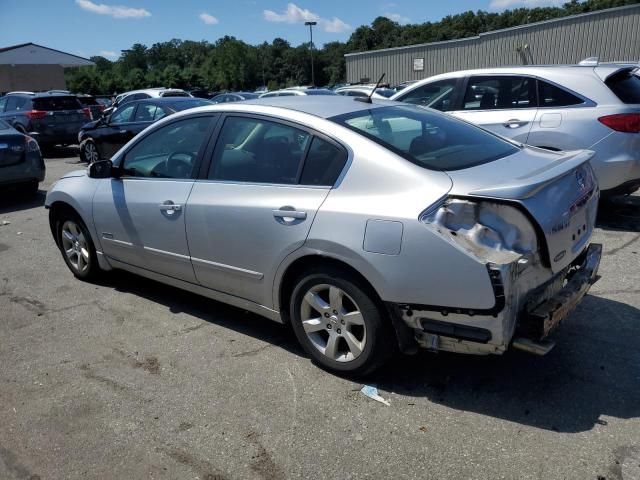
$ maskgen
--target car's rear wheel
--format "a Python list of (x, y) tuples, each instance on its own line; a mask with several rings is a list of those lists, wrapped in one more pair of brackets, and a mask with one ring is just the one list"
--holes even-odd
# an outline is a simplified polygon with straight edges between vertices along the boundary
[(93, 163), (99, 160), (99, 153), (96, 145), (93, 140), (88, 139), (85, 142), (81, 150), (81, 156), (83, 161), (89, 164)]
[(65, 211), (60, 213), (56, 220), (56, 233), (59, 247), (65, 262), (70, 270), (76, 277), (84, 280), (88, 280), (96, 277), (100, 272), (95, 249), (88, 231), (86, 227), (78, 215), (68, 211)]
[(387, 360), (394, 350), (395, 337), (390, 330), (383, 311), (379, 307), (373, 294), (361, 281), (347, 272), (337, 271), (327, 271), (310, 273), (299, 278), (293, 291), (290, 308), (292, 326), (299, 341), (314, 362), (327, 369), (335, 372), (359, 375), (369, 373), (374, 370)]

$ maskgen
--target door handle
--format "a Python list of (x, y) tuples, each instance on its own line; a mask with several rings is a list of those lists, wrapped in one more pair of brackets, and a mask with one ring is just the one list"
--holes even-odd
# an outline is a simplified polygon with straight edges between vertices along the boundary
[(164, 203), (159, 205), (159, 209), (162, 211), (165, 211), (169, 213), (176, 212), (181, 210), (181, 205), (175, 204), (172, 202), (170, 203), (166, 202)]
[(503, 124), (504, 127), (513, 129), (518, 128), (527, 124), (529, 122), (527, 121), (522, 121), (518, 119), (511, 119), (509, 120)]
[(118, 133), (123, 134), (127, 133), (127, 130), (119, 130), (121, 131)]
[(287, 210), (282, 209), (278, 210), (273, 210), (273, 216), (276, 218), (280, 218), (284, 220), (284, 221), (303, 220), (307, 218), (307, 213), (303, 211)]

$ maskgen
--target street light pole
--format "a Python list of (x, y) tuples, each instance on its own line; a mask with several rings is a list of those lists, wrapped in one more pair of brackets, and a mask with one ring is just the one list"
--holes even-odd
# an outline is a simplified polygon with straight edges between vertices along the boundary
[(309, 26), (310, 32), (310, 46), (311, 66), (312, 86), (315, 86), (314, 65), (313, 56), (313, 37), (312, 30), (313, 26), (317, 25), (317, 21), (308, 21), (304, 23), (306, 24), (304, 25)]

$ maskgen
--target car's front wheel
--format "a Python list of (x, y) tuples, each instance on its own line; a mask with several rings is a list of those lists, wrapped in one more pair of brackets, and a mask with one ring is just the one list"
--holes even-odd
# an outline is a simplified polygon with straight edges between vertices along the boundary
[(71, 272), (78, 278), (85, 280), (93, 279), (99, 274), (100, 270), (97, 260), (96, 251), (87, 228), (77, 214), (65, 211), (60, 214), (56, 219), (55, 225), (58, 244), (64, 260)]
[(89, 164), (93, 163), (99, 160), (99, 153), (96, 145), (94, 141), (88, 138), (81, 149), (81, 159), (85, 162)]
[(394, 351), (395, 338), (383, 311), (379, 307), (372, 292), (356, 277), (340, 270), (331, 271), (309, 273), (299, 278), (293, 291), (290, 308), (292, 326), (297, 338), (312, 360), (328, 370), (359, 375), (370, 373), (385, 362)]

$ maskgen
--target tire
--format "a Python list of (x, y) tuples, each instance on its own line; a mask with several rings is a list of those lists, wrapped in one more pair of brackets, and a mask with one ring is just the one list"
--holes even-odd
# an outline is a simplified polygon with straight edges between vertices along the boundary
[(373, 292), (356, 277), (348, 272), (337, 269), (325, 269), (310, 272), (298, 278), (292, 293), (290, 306), (291, 324), (298, 341), (311, 358), (314, 363), (332, 372), (345, 374), (364, 375), (372, 372), (388, 360), (397, 348), (396, 337), (383, 309), (379, 307)]
[(55, 228), (56, 240), (64, 260), (67, 266), (76, 277), (82, 280), (92, 280), (98, 277), (101, 271), (98, 264), (96, 252), (90, 235), (84, 223), (76, 213), (68, 210), (63, 210), (55, 220)]
[(94, 163), (100, 159), (99, 152), (96, 145), (94, 141), (90, 139), (87, 139), (84, 144), (80, 151), (81, 160), (88, 164)]

